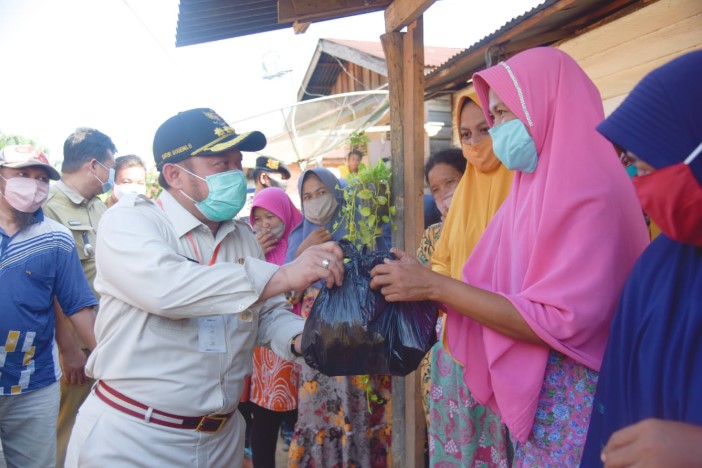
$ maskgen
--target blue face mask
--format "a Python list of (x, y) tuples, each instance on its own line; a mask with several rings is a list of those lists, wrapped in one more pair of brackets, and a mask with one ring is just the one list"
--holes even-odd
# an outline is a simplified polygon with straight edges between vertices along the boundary
[(102, 184), (102, 193), (106, 193), (110, 191), (114, 187), (115, 175), (115, 171), (113, 167), (108, 168), (100, 162), (96, 160), (97, 163), (108, 171), (108, 177), (107, 181), (103, 182), (97, 175), (93, 174), (96, 179)]
[(497, 157), (508, 169), (528, 173), (533, 173), (537, 165), (537, 151), (533, 140), (521, 120), (515, 119), (489, 129), (489, 132), (492, 138), (493, 151)]
[(207, 218), (212, 221), (221, 222), (233, 219), (243, 207), (246, 201), (247, 187), (246, 179), (244, 173), (239, 170), (233, 170), (207, 176), (203, 178), (189, 171), (181, 166), (178, 166), (186, 172), (191, 175), (206, 182), (208, 187), (208, 195), (204, 200), (197, 202), (181, 190), (181, 193), (193, 202), (198, 210)]
[(636, 166), (632, 164), (626, 167), (626, 171), (630, 178), (634, 177), (638, 175), (638, 170)]

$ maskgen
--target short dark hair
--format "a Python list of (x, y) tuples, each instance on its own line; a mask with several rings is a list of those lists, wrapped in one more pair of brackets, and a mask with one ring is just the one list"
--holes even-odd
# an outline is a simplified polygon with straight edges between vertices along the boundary
[(455, 168), (462, 176), (465, 171), (467, 163), (461, 149), (455, 148), (450, 148), (448, 149), (440, 150), (429, 157), (425, 163), (424, 172), (426, 182), (428, 183), (428, 173), (438, 164), (447, 164)]
[(95, 129), (89, 128), (78, 128), (68, 137), (64, 143), (63, 153), (64, 159), (62, 165), (62, 172), (67, 173), (73, 173), (79, 170), (84, 163), (94, 158), (100, 162), (105, 162), (108, 158), (108, 153), (117, 151), (115, 146), (110, 137)]
[(347, 156), (347, 161), (351, 156), (352, 155), (356, 155), (361, 159), (363, 158), (363, 154), (360, 150), (356, 149), (354, 149), (350, 151)]
[(114, 167), (115, 173), (115, 178), (119, 174), (121, 170), (126, 169), (132, 167), (140, 167), (145, 170), (146, 170), (145, 164), (139, 156), (133, 154), (129, 154), (115, 158), (115, 163)]

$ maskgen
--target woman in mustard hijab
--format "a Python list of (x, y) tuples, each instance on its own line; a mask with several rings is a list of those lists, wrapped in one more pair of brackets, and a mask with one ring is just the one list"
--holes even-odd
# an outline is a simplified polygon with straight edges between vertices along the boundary
[[(462, 96), (457, 103), (456, 122), (463, 153), (468, 162), (463, 176), (456, 189), (438, 241), (431, 259), (433, 271), (461, 280), (463, 266), (488, 224), (507, 196), (514, 174), (503, 166), (492, 151), (492, 142), (488, 132), (489, 127), (475, 97)], [(463, 380), (463, 369), (452, 358), (440, 341), (429, 351), (430, 371), (428, 394), (426, 400), (429, 417), (428, 433), (430, 466), (473, 466), (484, 463), (494, 467), (507, 460), (509, 441), (504, 426), (493, 412), (475, 402)]]

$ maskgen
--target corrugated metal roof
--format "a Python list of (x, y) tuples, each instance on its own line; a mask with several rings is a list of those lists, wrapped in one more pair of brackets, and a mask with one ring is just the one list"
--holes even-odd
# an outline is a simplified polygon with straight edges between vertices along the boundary
[[(322, 2), (299, 2), (298, 4), (276, 0), (180, 0), (176, 37), (176, 46), (178, 47), (271, 31), (291, 27), (294, 21), (305, 23), (321, 21), (383, 10), (392, 0), (348, 0), (326, 4)], [(279, 17), (283, 17), (284, 21), (279, 23)]]
[(430, 97), (446, 91), (454, 91), (465, 86), (473, 73), (486, 67), (486, 59), (491, 55), (510, 55), (531, 47), (551, 45), (565, 39), (574, 37), (591, 27), (604, 21), (610, 21), (633, 10), (651, 2), (651, 0), (547, 0), (527, 12), (512, 19), (493, 33), (478, 41), (425, 76), (425, 96)]
[(179, 12), (176, 35), (176, 47), (184, 46), (271, 31), (291, 27), (293, 22), (278, 24), (278, 0), (180, 0)]

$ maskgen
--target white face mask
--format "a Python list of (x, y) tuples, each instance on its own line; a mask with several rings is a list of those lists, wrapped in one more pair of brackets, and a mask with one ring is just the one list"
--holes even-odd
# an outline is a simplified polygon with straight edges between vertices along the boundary
[(326, 225), (331, 219), (338, 205), (332, 193), (330, 193), (311, 200), (303, 202), (303, 207), (304, 217), (309, 221), (315, 224), (322, 226)]
[(125, 193), (135, 193), (141, 195), (146, 195), (146, 186), (141, 184), (115, 184), (113, 190), (116, 199), (120, 200)]
[(277, 225), (271, 228), (270, 227), (270, 231), (275, 237), (276, 241), (280, 240), (285, 230), (285, 223), (281, 223)]

